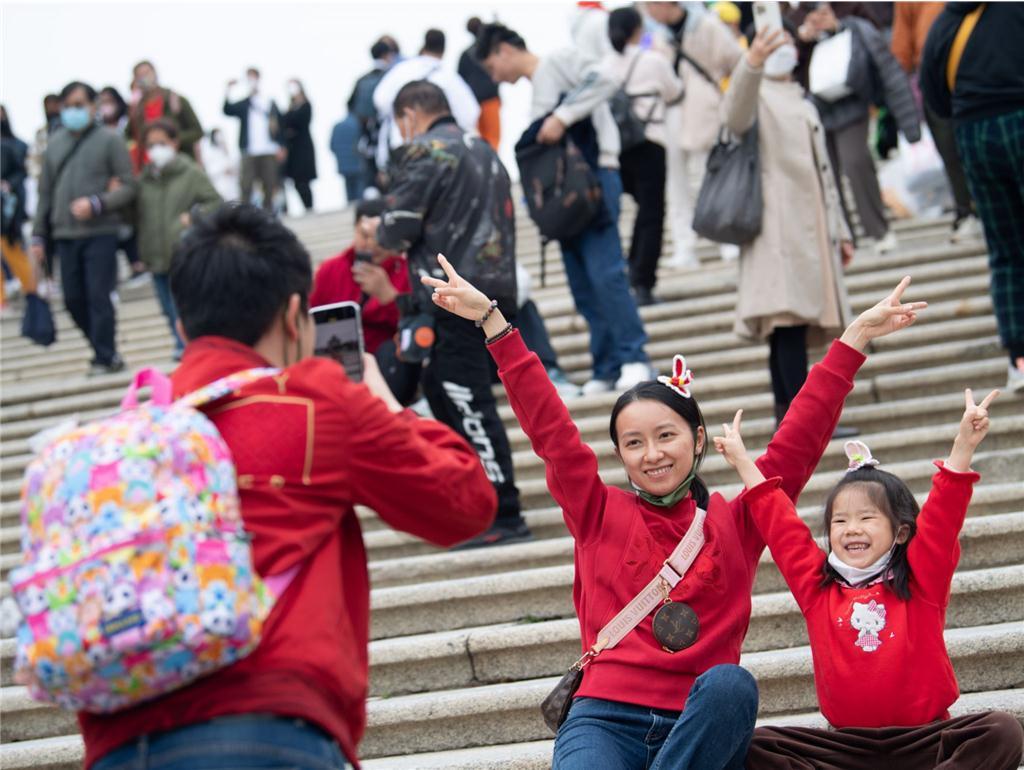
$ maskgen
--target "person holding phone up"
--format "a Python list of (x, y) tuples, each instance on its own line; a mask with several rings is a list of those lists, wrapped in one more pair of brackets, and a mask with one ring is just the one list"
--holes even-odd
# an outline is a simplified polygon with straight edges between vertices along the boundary
[(383, 248), (376, 240), (376, 231), (385, 208), (383, 200), (359, 201), (355, 214), (356, 225), (352, 244), (341, 253), (325, 261), (317, 271), (310, 299), (311, 307), (350, 301), (360, 303), (362, 328), (366, 352), (375, 356), (381, 372), (398, 401), (407, 406), (414, 398), (422, 368), (420, 364), (403, 362), (397, 357), (395, 338), (399, 325), (401, 297), (410, 293), (409, 271), (405, 258), (401, 253)]

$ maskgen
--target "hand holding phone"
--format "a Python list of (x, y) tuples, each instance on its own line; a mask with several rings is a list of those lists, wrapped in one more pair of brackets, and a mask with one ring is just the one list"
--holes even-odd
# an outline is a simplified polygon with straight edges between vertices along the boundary
[(755, 27), (755, 31), (759, 33), (763, 32), (767, 33), (783, 29), (783, 25), (780, 5), (778, 2), (766, 1), (753, 2), (753, 11)]
[(363, 359), (365, 348), (361, 323), (361, 314), (359, 305), (354, 302), (341, 302), (312, 308), (310, 313), (316, 328), (315, 355), (332, 358), (341, 363), (350, 379), (355, 382), (362, 382), (364, 369)]

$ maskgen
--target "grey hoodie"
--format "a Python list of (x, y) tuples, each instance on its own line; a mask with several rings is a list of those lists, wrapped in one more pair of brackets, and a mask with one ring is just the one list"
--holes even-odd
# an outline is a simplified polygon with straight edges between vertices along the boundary
[[(43, 237), (48, 232), (44, 224), (49, 217), (50, 235), (55, 239), (85, 238), (97, 235), (116, 233), (123, 220), (116, 214), (135, 200), (137, 190), (130, 159), (123, 137), (106, 128), (97, 126), (90, 131), (63, 170), (54, 188), (54, 177), (62, 161), (75, 144), (76, 136), (62, 127), (50, 136), (44, 157), (39, 181), (38, 202), (32, 236)], [(81, 197), (91, 198), (94, 204), (94, 217), (85, 221), (76, 220), (69, 211), (72, 201)], [(120, 182), (118, 189), (108, 191), (111, 180), (117, 178)]]

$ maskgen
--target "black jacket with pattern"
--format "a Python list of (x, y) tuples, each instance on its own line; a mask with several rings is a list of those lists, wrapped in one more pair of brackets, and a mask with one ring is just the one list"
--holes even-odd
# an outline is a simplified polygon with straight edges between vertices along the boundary
[(437, 253), (443, 253), (462, 276), (490, 297), (497, 300), (503, 312), (510, 313), (516, 308), (515, 249), (515, 224), (510, 180), (498, 156), (484, 140), (464, 134), (451, 116), (436, 120), (426, 132), (400, 147), (394, 155), (391, 186), (385, 198), (386, 207), (378, 233), (379, 244), (391, 250), (406, 252), (416, 308), (422, 312), (434, 312), (429, 289), (421, 284), (420, 277), (425, 274), (445, 278), (436, 260)]

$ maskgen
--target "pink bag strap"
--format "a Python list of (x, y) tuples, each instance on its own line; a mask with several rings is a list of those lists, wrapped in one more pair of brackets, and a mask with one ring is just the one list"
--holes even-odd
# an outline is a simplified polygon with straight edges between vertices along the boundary
[(140, 390), (149, 386), (152, 390), (152, 403), (163, 406), (169, 405), (172, 400), (172, 387), (170, 378), (155, 368), (144, 368), (137, 372), (121, 403), (121, 410), (137, 408), (139, 404), (138, 398)]
[(279, 599), (291, 584), (305, 562), (301, 561), (289, 569), (281, 573), (263, 578), (263, 583), (275, 598), (275, 600)]
[(668, 592), (681, 581), (705, 543), (704, 526), (706, 510), (698, 508), (691, 524), (680, 542), (664, 562), (660, 571), (614, 618), (599, 631), (595, 644), (585, 653), (584, 658), (595, 658), (602, 650), (613, 648), (641, 622), (645, 617), (668, 597)]

